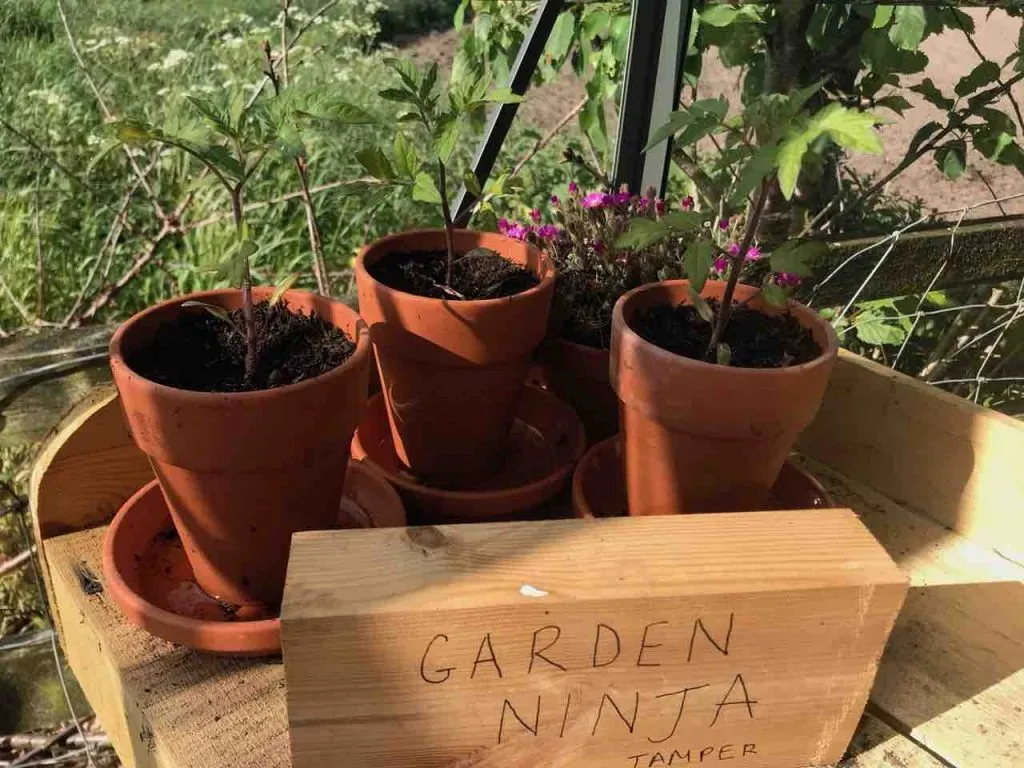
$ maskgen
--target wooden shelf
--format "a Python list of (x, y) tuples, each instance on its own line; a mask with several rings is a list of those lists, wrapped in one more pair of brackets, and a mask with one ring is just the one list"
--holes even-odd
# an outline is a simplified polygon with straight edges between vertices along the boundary
[[(839, 505), (853, 508), (911, 580), (911, 590), (881, 664), (869, 706), (844, 765), (850, 768), (1008, 767), (1019, 764), (1024, 747), (1024, 565), (1011, 554), (1020, 551), (1017, 519), (1024, 504), (1021, 473), (1007, 471), (1024, 456), (1024, 424), (1005, 419), (844, 353), (822, 415), (803, 440), (804, 464), (822, 480)], [(283, 669), (280, 659), (234, 660), (206, 656), (162, 641), (125, 622), (105, 591), (89, 594), (93, 578), (102, 585), (101, 551), (106, 522), (120, 503), (150, 475), (145, 459), (135, 451), (122, 424), (115, 395), (100, 391), (67, 418), (43, 450), (33, 476), (32, 500), (53, 605), (69, 661), (126, 766), (172, 768), (281, 768), (290, 766)], [(863, 422), (882, 419), (886, 421), (872, 434)], [(944, 454), (958, 462), (956, 474), (944, 465)], [(954, 483), (970, 491), (949, 497)], [(936, 455), (934, 440), (946, 447)], [(964, 472), (963, 456), (972, 457)]]

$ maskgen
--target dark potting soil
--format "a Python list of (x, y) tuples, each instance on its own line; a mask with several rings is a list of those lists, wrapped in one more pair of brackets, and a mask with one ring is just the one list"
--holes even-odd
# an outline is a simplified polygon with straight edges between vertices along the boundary
[(245, 346), (243, 313), (241, 309), (230, 311), (231, 325), (198, 306), (181, 312), (177, 323), (161, 327), (150, 344), (125, 361), (131, 368), (149, 380), (179, 389), (206, 392), (234, 392), (264, 390), (295, 383), (320, 375), (342, 364), (355, 351), (355, 344), (345, 333), (321, 317), (290, 310), (283, 300), (272, 306), (267, 302), (256, 303), (254, 310), (259, 351), (253, 382), (247, 387), (244, 381)]
[(370, 266), (368, 271), (375, 279), (393, 289), (425, 297), (454, 300), (476, 300), (502, 298), (520, 293), (537, 285), (540, 281), (533, 273), (490, 249), (477, 248), (455, 257), (452, 271), (451, 290), (445, 290), (447, 255), (446, 251), (400, 252), (388, 254)]
[(610, 348), (612, 310), (616, 300), (625, 290), (609, 289), (607, 282), (581, 270), (568, 269), (559, 271), (557, 278), (553, 313), (559, 337), (574, 343), (605, 350)]
[[(777, 368), (809, 362), (820, 355), (822, 351), (809, 330), (800, 325), (792, 314), (768, 315), (740, 304), (734, 304), (724, 335), (723, 341), (731, 348), (730, 366), (745, 368)], [(630, 326), (644, 339), (671, 352), (693, 359), (702, 360), (712, 335), (712, 325), (701, 317), (691, 305), (681, 304), (677, 306), (660, 305), (636, 313)], [(717, 314), (719, 306), (717, 301), (711, 300), (709, 304)]]

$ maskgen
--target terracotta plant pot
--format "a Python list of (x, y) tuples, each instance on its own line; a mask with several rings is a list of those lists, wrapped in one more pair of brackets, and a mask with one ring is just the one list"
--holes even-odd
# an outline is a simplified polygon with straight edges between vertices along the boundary
[(402, 233), (378, 240), (359, 253), (356, 270), (360, 313), (369, 325), (399, 460), (419, 477), (451, 478), (482, 473), (500, 466), (534, 351), (544, 337), (554, 288), (555, 270), (549, 259), (535, 247), (503, 235), (460, 230), (455, 232), (455, 248), (459, 254), (484, 246), (533, 271), (540, 279), (538, 286), (506, 298), (466, 301), (434, 299), (395, 290), (374, 279), (366, 269), (388, 253), (445, 251), (444, 230), (422, 230)]
[[(304, 291), (288, 291), (284, 297), (291, 309), (318, 313), (356, 340), (356, 350), (341, 366), (312, 379), (269, 390), (238, 393), (205, 393), (172, 388), (144, 379), (124, 362), (151, 340), (157, 328), (176, 319), (183, 301), (196, 300), (232, 309), (241, 306), (241, 292), (230, 289), (193, 294), (158, 304), (132, 317), (117, 330), (110, 343), (111, 368), (133, 439), (150, 460), (198, 583), (208, 594), (233, 605), (275, 607), (280, 602), (292, 533), (297, 531), (332, 528), (337, 518), (349, 455), (350, 441), (365, 406), (372, 351), (364, 323), (354, 311), (342, 304)], [(273, 288), (255, 288), (254, 299), (267, 299)]]
[(540, 349), (540, 360), (545, 386), (572, 406), (583, 422), (589, 444), (594, 444), (619, 432), (618, 400), (609, 380), (609, 351), (575, 343), (561, 338), (547, 339)]
[[(821, 402), (838, 349), (837, 337), (829, 324), (806, 306), (790, 301), (789, 309), (824, 351), (809, 363), (774, 369), (749, 369), (730, 367), (685, 358), (645, 341), (629, 325), (638, 310), (661, 304), (677, 305), (687, 299), (685, 279), (641, 286), (620, 297), (613, 310), (610, 374), (619, 400), (627, 497), (631, 515), (757, 510), (763, 507), (799, 432), (813, 419)], [(767, 314), (781, 312), (760, 298), (755, 288), (741, 285), (736, 288), (735, 299)], [(709, 280), (702, 294), (706, 298), (721, 298), (726, 283)]]

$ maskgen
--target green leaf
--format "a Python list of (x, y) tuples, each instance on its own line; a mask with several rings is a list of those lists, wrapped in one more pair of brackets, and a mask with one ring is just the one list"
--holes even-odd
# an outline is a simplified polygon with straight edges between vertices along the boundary
[(453, 25), (456, 30), (461, 29), (465, 22), (465, 15), (470, 2), (470, 0), (461, 0), (454, 14)]
[(878, 117), (869, 113), (844, 107), (836, 102), (828, 105), (814, 116), (811, 121), (814, 128), (823, 133), (827, 133), (833, 141), (845, 149), (861, 151), (878, 154), (883, 151), (882, 143), (874, 127), (879, 121)]
[(920, 146), (942, 128), (941, 124), (936, 121), (930, 121), (917, 130), (908, 146), (907, 153), (908, 157), (915, 154)]
[(467, 169), (463, 176), (463, 182), (468, 192), (478, 199), (482, 196), (483, 193), (478, 179), (475, 173), (471, 170)]
[(732, 202), (738, 204), (745, 200), (752, 191), (760, 185), (764, 178), (768, 176), (775, 167), (778, 149), (773, 145), (767, 145), (759, 148), (743, 167), (738, 176), (732, 198)]
[(926, 25), (926, 19), (924, 10), (922, 6), (902, 5), (895, 8), (894, 13), (894, 22), (889, 31), (889, 38), (896, 46), (904, 50), (915, 51), (923, 38)]
[(731, 349), (729, 345), (721, 341), (717, 346), (716, 353), (716, 359), (718, 364), (724, 366), (728, 366), (731, 359)]
[(890, 5), (877, 5), (875, 9), (872, 27), (878, 29), (887, 26), (893, 17), (894, 6)]
[(555, 61), (555, 67), (562, 62), (569, 51), (574, 39), (576, 28), (576, 15), (570, 11), (561, 13), (553, 26), (548, 40), (547, 51)]
[(364, 168), (368, 174), (375, 178), (383, 180), (394, 180), (396, 176), (395, 170), (390, 161), (384, 153), (378, 146), (364, 148), (356, 153), (356, 158)]
[(906, 332), (900, 326), (889, 321), (882, 315), (871, 314), (868, 319), (858, 319), (854, 324), (854, 328), (859, 339), (867, 344), (878, 345), (902, 343), (906, 337)]
[(785, 199), (790, 200), (794, 193), (801, 168), (804, 154), (808, 151), (811, 139), (811, 134), (805, 130), (794, 133), (785, 139), (777, 151), (778, 177), (779, 188)]
[(402, 131), (397, 131), (395, 135), (393, 150), (395, 169), (400, 177), (413, 180), (420, 168), (420, 162), (415, 147)]
[(426, 103), (429, 98), (433, 95), (433, 91), (438, 81), (439, 68), (437, 62), (433, 61), (429, 66), (420, 84), (418, 91), (418, 96), (421, 102)]
[(970, 73), (959, 80), (954, 90), (958, 96), (965, 96), (998, 79), (1001, 71), (999, 65), (992, 61), (986, 60), (977, 65)]
[(711, 324), (714, 320), (714, 314), (711, 308), (701, 295), (696, 291), (692, 285), (685, 285), (687, 297), (689, 302), (696, 310), (701, 318)]
[(207, 146), (195, 144), (178, 139), (176, 144), (171, 144), (191, 152), (206, 164), (215, 168), (223, 174), (237, 181), (242, 179), (245, 175), (245, 170), (241, 164), (231, 153), (227, 148), (219, 145), (211, 145)]
[(651, 135), (647, 144), (644, 148), (646, 152), (666, 139), (673, 135), (691, 122), (691, 117), (689, 113), (685, 111), (676, 111), (671, 113), (667, 122), (657, 128)]
[(442, 200), (440, 193), (433, 179), (428, 173), (422, 171), (416, 176), (412, 192), (412, 196), (415, 201), (431, 204), (440, 204)]
[(210, 99), (192, 96), (186, 97), (193, 108), (205, 118), (217, 132), (229, 138), (236, 138), (238, 134), (232, 125), (228, 111), (218, 106)]
[(773, 273), (790, 273), (799, 275), (803, 277), (810, 277), (814, 273), (809, 263), (828, 252), (828, 248), (824, 243), (816, 242), (799, 243), (798, 241), (789, 241), (773, 251), (770, 255), (770, 268)]
[(700, 227), (703, 220), (701, 214), (691, 211), (672, 211), (665, 214), (661, 219), (661, 225), (669, 228), (675, 233), (686, 232)]
[(309, 119), (343, 125), (371, 125), (379, 122), (372, 114), (359, 106), (345, 102), (337, 102), (329, 105), (325, 111), (314, 113), (298, 110), (296, 114), (301, 117)]
[(1006, 150), (1010, 147), (1015, 146), (1014, 136), (1004, 131), (991, 132), (985, 131), (974, 135), (974, 145), (986, 158), (995, 162), (1002, 162), (1002, 158), (1007, 154)]
[(905, 98), (897, 94), (893, 94), (878, 99), (874, 102), (878, 106), (887, 108), (895, 112), (903, 117), (904, 112), (912, 108), (912, 104)]
[(963, 175), (966, 167), (966, 143), (962, 140), (957, 140), (936, 149), (935, 156), (936, 164), (946, 177), (954, 180)]
[(283, 126), (273, 142), (273, 146), (275, 150), (288, 159), (294, 159), (303, 154), (304, 146), (300, 134), (292, 126)]
[(788, 302), (788, 295), (785, 288), (770, 280), (762, 286), (761, 294), (770, 305), (781, 308), (787, 307)]
[(752, 5), (744, 5), (736, 7), (720, 4), (711, 6), (700, 12), (699, 20), (710, 27), (727, 27), (735, 23), (754, 23), (760, 21), (761, 15), (759, 9)]
[(925, 78), (921, 83), (910, 87), (910, 90), (920, 94), (930, 103), (942, 111), (948, 111), (952, 109), (954, 105), (954, 100), (943, 95), (941, 91), (934, 83), (931, 78)]
[(222, 307), (204, 302), (195, 300), (189, 300), (181, 303), (181, 308), (200, 308), (219, 320), (232, 326), (232, 323), (228, 311)]
[(461, 120), (453, 116), (449, 116), (436, 126), (436, 132), (433, 145), (433, 153), (440, 162), (447, 164), (453, 153), (458, 140), (461, 127)]
[(633, 250), (639, 250), (663, 239), (670, 233), (668, 227), (661, 222), (656, 221), (646, 218), (640, 217), (632, 219), (629, 229), (617, 238), (615, 245), (616, 249)]
[(143, 144), (157, 139), (160, 134), (159, 130), (141, 121), (125, 120), (115, 124), (115, 129), (117, 137), (122, 143), (133, 145)]
[(395, 103), (404, 103), (416, 106), (421, 106), (421, 101), (416, 93), (400, 88), (387, 88), (380, 91), (378, 95), (384, 100)]
[(419, 71), (412, 60), (392, 57), (385, 60), (385, 64), (391, 67), (399, 76), (405, 85), (414, 92), (417, 92), (421, 77)]
[(489, 94), (487, 94), (484, 100), (490, 103), (508, 104), (515, 103), (520, 103), (524, 100), (523, 96), (516, 94), (508, 87), (493, 89)]
[(288, 275), (277, 284), (269, 300), (270, 307), (276, 305), (287, 291), (294, 285), (300, 276), (299, 273), (292, 273)]
[(710, 241), (702, 238), (691, 243), (684, 254), (684, 268), (687, 277), (696, 292), (702, 291), (706, 282), (713, 261), (714, 247)]

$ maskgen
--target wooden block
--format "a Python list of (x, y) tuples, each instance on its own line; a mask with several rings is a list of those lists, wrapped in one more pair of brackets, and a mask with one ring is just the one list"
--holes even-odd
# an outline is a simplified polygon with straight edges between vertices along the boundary
[(804, 453), (955, 530), (1001, 552), (1005, 556), (1024, 563), (1024, 528), (1013, 511), (1024, 509), (1024, 472), (1020, 472), (1024, 450), (1024, 422), (985, 408), (845, 351), (841, 351), (821, 408), (814, 422), (802, 435), (797, 447)]
[(330, 765), (372, 768), (529, 767), (632, 768), (726, 762), (745, 768), (787, 768), (834, 763), (841, 757), (857, 726), (885, 644), (906, 591), (906, 578), (850, 510), (816, 510), (586, 521), (575, 520), (300, 534), (294, 538), (282, 616), (289, 716), (294, 768)]

